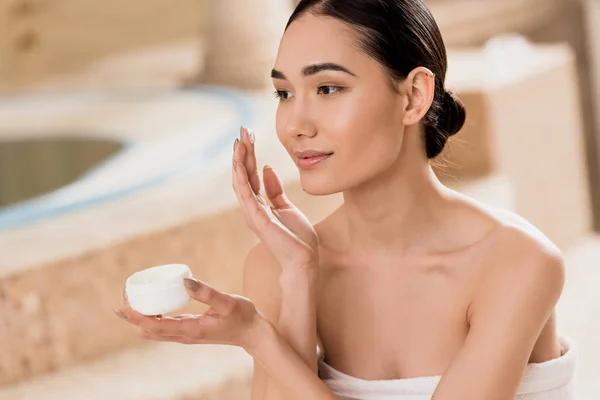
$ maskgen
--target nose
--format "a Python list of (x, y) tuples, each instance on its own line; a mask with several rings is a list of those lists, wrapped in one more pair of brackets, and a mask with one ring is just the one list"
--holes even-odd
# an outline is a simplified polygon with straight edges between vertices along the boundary
[(291, 137), (298, 138), (305, 136), (311, 138), (315, 136), (317, 132), (316, 126), (307, 100), (301, 101), (299, 98), (291, 104), (286, 113), (284, 129), (287, 135)]

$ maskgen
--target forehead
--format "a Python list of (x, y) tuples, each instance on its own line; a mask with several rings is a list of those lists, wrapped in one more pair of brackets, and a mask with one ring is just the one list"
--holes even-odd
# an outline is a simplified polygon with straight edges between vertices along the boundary
[(282, 71), (296, 72), (306, 65), (321, 62), (333, 62), (348, 65), (363, 61), (368, 57), (359, 48), (356, 31), (343, 22), (331, 17), (316, 16), (306, 13), (293, 22), (283, 35), (279, 48), (275, 68)]

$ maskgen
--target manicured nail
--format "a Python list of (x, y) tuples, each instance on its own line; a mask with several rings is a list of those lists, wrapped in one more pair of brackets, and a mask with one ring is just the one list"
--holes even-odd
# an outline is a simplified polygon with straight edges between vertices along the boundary
[(272, 167), (269, 165), (264, 165), (263, 169), (264, 171), (267, 170), (272, 170)]
[(246, 129), (242, 126), (240, 126), (240, 140), (244, 139), (243, 138), (244, 129)]
[(122, 293), (123, 299), (125, 301), (127, 301), (127, 296), (126, 289), (124, 289)]
[(239, 140), (237, 137), (235, 141), (234, 140), (233, 150), (235, 151), (236, 148), (239, 142)]
[(116, 316), (124, 320), (128, 320), (127, 319), (126, 315), (121, 311), (116, 309), (114, 310), (113, 310)]
[(237, 162), (234, 158), (233, 160), (233, 166), (234, 172), (237, 168)]
[(184, 283), (185, 287), (192, 291), (197, 291), (200, 287), (200, 285), (198, 281), (194, 279), (188, 278), (184, 278)]
[(248, 129), (247, 128), (247, 132), (250, 143), (253, 144), (255, 143), (255, 136), (252, 130)]

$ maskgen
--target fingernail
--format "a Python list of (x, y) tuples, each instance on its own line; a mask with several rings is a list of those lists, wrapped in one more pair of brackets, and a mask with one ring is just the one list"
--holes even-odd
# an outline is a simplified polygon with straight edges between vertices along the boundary
[(265, 165), (263, 168), (263, 170), (270, 170), (273, 168), (269, 165)]
[(253, 144), (255, 143), (255, 136), (252, 130), (248, 129), (247, 128), (247, 132), (249, 139), (250, 143)]
[(126, 315), (121, 311), (116, 309), (114, 310), (113, 310), (116, 316), (124, 320), (128, 320), (127, 319)]
[(237, 137), (235, 141), (234, 140), (233, 150), (235, 151), (236, 148), (239, 142), (239, 140)]
[(123, 299), (125, 301), (127, 300), (127, 296), (126, 289), (124, 289), (122, 293)]
[(240, 128), (240, 140), (244, 139), (243, 138), (244, 129), (245, 129), (242, 125)]
[(234, 158), (233, 161), (233, 167), (234, 171), (236, 170), (237, 166), (237, 162)]
[(194, 279), (188, 278), (184, 278), (184, 283), (185, 287), (192, 291), (197, 291), (200, 287), (200, 285), (198, 281)]

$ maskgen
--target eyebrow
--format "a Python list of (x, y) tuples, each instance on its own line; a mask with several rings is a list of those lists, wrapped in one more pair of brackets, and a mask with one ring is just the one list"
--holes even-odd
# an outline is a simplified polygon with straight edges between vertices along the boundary
[[(320, 63), (316, 64), (309, 65), (303, 68), (302, 72), (302, 76), (305, 77), (309, 76), (325, 71), (337, 71), (344, 72), (353, 76), (357, 76), (346, 68), (338, 64), (332, 63)], [(282, 79), (287, 80), (286, 76), (282, 72), (272, 68), (271, 74), (271, 78), (278, 79)]]

